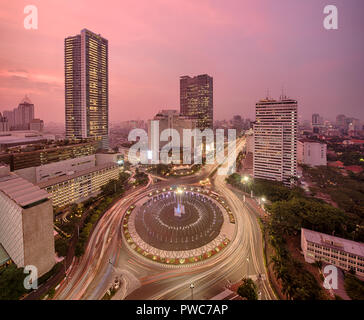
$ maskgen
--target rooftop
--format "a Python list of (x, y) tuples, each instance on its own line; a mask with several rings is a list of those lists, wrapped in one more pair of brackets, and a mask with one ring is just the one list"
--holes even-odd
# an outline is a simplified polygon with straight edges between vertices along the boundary
[(353, 165), (349, 166), (345, 166), (345, 169), (351, 171), (355, 173), (359, 173), (363, 171), (363, 168), (360, 166), (356, 165)]
[(35, 137), (22, 137), (8, 136), (4, 137), (5, 136), (1, 137), (0, 138), (0, 144), (11, 144), (15, 143), (32, 142), (37, 142), (41, 141), (46, 140), (46, 138), (41, 136)]
[(57, 177), (37, 184), (38, 187), (42, 189), (46, 188), (50, 186), (58, 184), (69, 180), (89, 174), (97, 171), (109, 168), (116, 167), (120, 167), (114, 162), (110, 162), (108, 163), (107, 163), (83, 170), (71, 175), (66, 175)]
[(341, 250), (351, 254), (360, 256), (364, 258), (364, 243), (357, 242), (341, 238), (310, 230), (302, 228), (301, 231), (306, 239), (307, 240), (314, 243)]
[(19, 206), (24, 207), (32, 204), (41, 200), (48, 199), (48, 193), (35, 185), (20, 177), (13, 173), (0, 177), (0, 191), (19, 205)]
[(304, 138), (297, 140), (302, 143), (315, 143), (322, 144), (326, 144), (326, 142), (324, 142), (312, 139), (307, 138)]

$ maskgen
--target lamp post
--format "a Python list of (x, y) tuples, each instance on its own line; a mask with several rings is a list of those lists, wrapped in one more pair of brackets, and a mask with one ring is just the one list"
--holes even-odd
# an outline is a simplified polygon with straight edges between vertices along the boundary
[(241, 182), (243, 183), (244, 187), (244, 192), (246, 193), (247, 191), (246, 186), (249, 181), (249, 177), (245, 175), (245, 176), (242, 177)]
[(249, 278), (249, 257), (246, 258), (247, 262), (247, 278)]
[(261, 200), (261, 206), (264, 211), (265, 211), (264, 206), (264, 204), (266, 201), (265, 197), (262, 197)]
[(192, 283), (190, 284), (191, 294), (191, 300), (194, 300), (193, 294), (194, 284)]

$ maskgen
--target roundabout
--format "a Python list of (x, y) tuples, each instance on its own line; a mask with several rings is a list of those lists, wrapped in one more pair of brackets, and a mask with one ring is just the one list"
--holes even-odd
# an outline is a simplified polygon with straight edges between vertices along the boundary
[(122, 225), (123, 239), (131, 251), (148, 259), (162, 264), (173, 265), (185, 265), (203, 261), (214, 256), (228, 246), (233, 237), (235, 229), (235, 219), (225, 200), (214, 192), (196, 187), (190, 186), (186, 187), (172, 187), (153, 191), (130, 206), (125, 213)]

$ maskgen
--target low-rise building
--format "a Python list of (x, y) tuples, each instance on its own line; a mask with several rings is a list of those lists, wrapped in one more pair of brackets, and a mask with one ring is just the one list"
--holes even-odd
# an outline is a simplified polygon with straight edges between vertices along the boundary
[(110, 180), (119, 178), (120, 169), (118, 164), (114, 162), (111, 162), (89, 168), (70, 175), (61, 176), (38, 184), (38, 187), (48, 192), (53, 203), (53, 206), (61, 207), (73, 203), (81, 202), (92, 196), (97, 195), (100, 191), (102, 186), (108, 183)]
[(52, 137), (40, 133), (35, 131), (25, 130), (21, 131), (5, 131), (0, 133), (0, 151), (4, 151), (10, 148), (19, 146), (24, 146), (32, 144), (37, 144), (46, 143)]
[[(18, 267), (24, 267), (28, 265), (36, 266), (38, 270), (38, 276), (41, 276), (50, 270), (55, 263), (55, 255), (53, 229), (53, 208), (48, 194), (44, 190), (10, 172), (8, 166), (0, 166), (0, 243), (7, 254)], [(4, 261), (7, 256), (3, 254)]]
[(60, 161), (38, 166), (31, 167), (20, 169), (14, 171), (17, 175), (35, 184), (47, 181), (51, 179), (63, 176), (69, 176), (77, 172), (81, 171), (95, 167), (96, 161), (95, 155), (86, 155), (88, 156), (83, 156)]
[[(31, 167), (36, 167), (69, 159), (95, 154), (97, 149), (97, 142), (92, 141), (81, 143), (66, 144), (56, 143), (51, 145), (37, 141), (35, 145), (23, 147), (15, 147), (8, 151), (0, 155), (0, 161), (9, 164), (11, 171), (13, 171)], [(0, 146), (1, 144), (1, 138), (0, 140)]]
[(303, 139), (298, 141), (297, 150), (297, 159), (299, 163), (311, 166), (327, 166), (327, 147), (326, 143), (323, 143), (318, 141)]
[(29, 124), (29, 129), (32, 130), (40, 132), (42, 132), (44, 128), (44, 121), (40, 119), (32, 119)]
[(355, 271), (357, 275), (364, 277), (364, 243), (357, 242), (337, 237), (314, 231), (302, 228), (301, 231), (301, 247), (304, 255), (305, 261), (311, 263), (315, 261), (322, 261), (336, 266), (347, 271), (351, 269)]

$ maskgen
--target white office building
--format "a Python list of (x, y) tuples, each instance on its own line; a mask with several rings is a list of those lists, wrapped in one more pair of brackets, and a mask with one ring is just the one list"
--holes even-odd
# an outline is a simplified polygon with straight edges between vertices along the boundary
[(253, 169), (254, 178), (281, 181), (287, 185), (294, 183), (294, 179), (297, 175), (297, 101), (281, 96), (280, 100), (274, 100), (267, 98), (256, 103), (256, 121), (254, 125), (254, 146)]
[(92, 196), (97, 195), (100, 191), (102, 186), (106, 184), (111, 180), (116, 180), (119, 178), (120, 170), (119, 164), (112, 162), (92, 167), (75, 173), (71, 175), (63, 175), (37, 184), (38, 187), (48, 192), (54, 206), (62, 207), (69, 204), (82, 202)]
[(364, 244), (362, 243), (349, 240), (333, 236), (302, 228), (301, 231), (301, 246), (304, 256), (306, 262), (311, 263), (315, 261), (322, 261), (336, 266), (346, 271), (353, 270), (361, 277), (364, 277)]
[(322, 143), (318, 141), (314, 141), (305, 139), (298, 141), (297, 150), (297, 159), (299, 163), (311, 166), (327, 166), (327, 147), (326, 143)]

